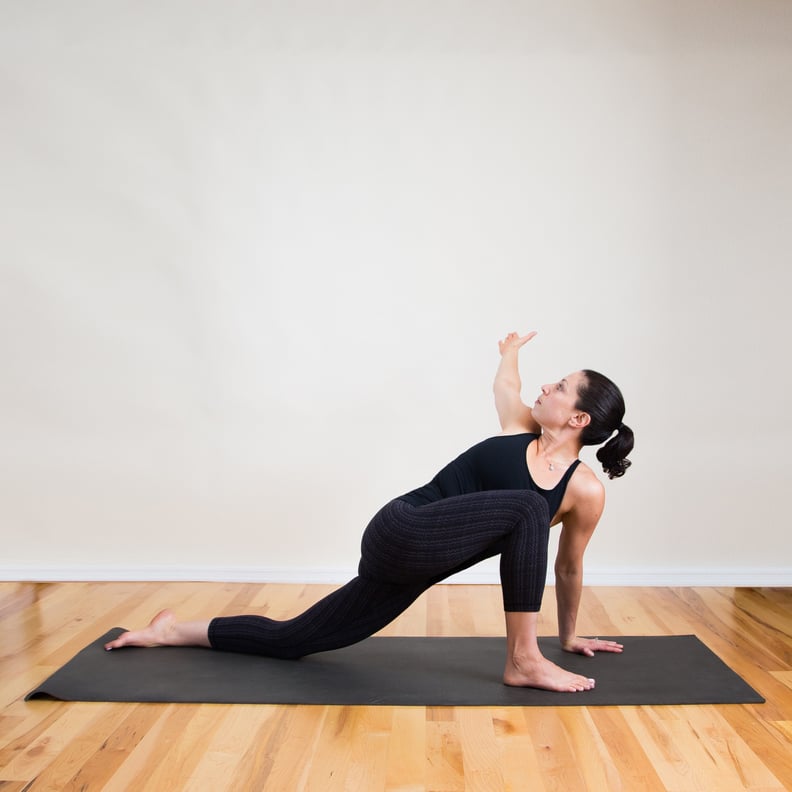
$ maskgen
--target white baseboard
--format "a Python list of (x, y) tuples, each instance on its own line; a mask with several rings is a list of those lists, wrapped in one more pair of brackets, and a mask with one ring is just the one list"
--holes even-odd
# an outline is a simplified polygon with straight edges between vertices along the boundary
[[(342, 584), (356, 574), (355, 568), (286, 568), (199, 566), (89, 566), (67, 565), (58, 566), (0, 565), (0, 581), (58, 582), (63, 581), (184, 581), (319, 584)], [(725, 568), (601, 568), (591, 567), (585, 571), (584, 586), (618, 586), (677, 587), (681, 586), (724, 587), (792, 587), (792, 568), (753, 568), (747, 567)], [(486, 568), (465, 570), (444, 582), (455, 584), (499, 584), (497, 569)], [(548, 575), (547, 585), (552, 585), (554, 580), (552, 570)]]

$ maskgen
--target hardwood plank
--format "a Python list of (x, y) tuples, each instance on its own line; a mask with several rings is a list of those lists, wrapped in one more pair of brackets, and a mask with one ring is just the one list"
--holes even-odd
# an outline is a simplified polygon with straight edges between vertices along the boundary
[(351, 765), (354, 736), (358, 733), (361, 718), (360, 707), (326, 707), (326, 716), (322, 724), (321, 737), (313, 747), (305, 783), (307, 789), (325, 790), (329, 792), (339, 792), (350, 788), (347, 777)]
[(719, 707), (718, 711), (745, 743), (755, 756), (759, 757), (763, 763), (776, 778), (784, 780), (787, 784), (792, 785), (792, 730), (784, 727), (785, 721), (765, 719), (764, 714), (767, 710), (766, 705), (734, 705)]
[(105, 721), (93, 727), (93, 734), (86, 734), (84, 739), (94, 750), (78, 768), (63, 789), (72, 790), (104, 789), (113, 776), (152, 727), (159, 716), (158, 708), (150, 705), (128, 705), (128, 714), (124, 717), (125, 709), (114, 707), (110, 716)]
[(137, 705), (95, 705), (88, 705), (95, 710), (95, 716), (85, 728), (70, 735), (70, 739), (60, 747), (57, 754), (43, 769), (38, 771), (30, 790), (79, 790), (100, 789), (102, 785), (100, 779), (93, 775), (90, 768), (85, 769), (102, 749), (108, 734), (112, 732), (119, 717), (124, 719)]
[[(110, 792), (123, 792), (130, 789), (141, 790), (157, 788), (149, 784), (152, 778), (161, 776), (163, 764), (167, 763), (170, 753), (180, 745), (190, 747), (185, 737), (189, 723), (198, 713), (199, 705), (150, 704), (145, 706), (152, 708), (155, 714), (154, 722), (146, 733), (131, 750), (127, 758), (107, 781), (104, 788)], [(179, 787), (169, 787), (174, 790)]]
[[(306, 780), (313, 761), (314, 753), (322, 738), (324, 722), (329, 708), (320, 706), (294, 707), (286, 709), (287, 718), (277, 731), (271, 731), (263, 758), (264, 764), (255, 781), (266, 780), (264, 788), (268, 790), (302, 789), (306, 787)], [(266, 775), (263, 771), (267, 769), (267, 762), (270, 766)]]
[[(114, 716), (115, 706), (108, 704), (91, 704), (77, 703), (69, 706), (59, 707), (58, 717), (49, 721), (45, 729), (39, 731), (31, 742), (23, 746), (18, 740), (14, 745), (9, 756), (3, 755), (0, 759), (2, 766), (1, 774), (5, 779), (32, 781), (44, 773), (51, 764), (61, 761), (60, 757), (65, 756), (65, 761), (71, 761), (71, 745), (96, 721), (105, 722), (105, 718)], [(78, 748), (85, 751), (85, 744), (80, 742)], [(74, 771), (73, 769), (66, 778), (70, 778)]]
[(587, 790), (614, 790), (619, 788), (619, 771), (590, 713), (590, 708), (559, 709), (558, 718), (567, 736), (577, 766), (585, 769), (584, 776)]
[[(246, 750), (237, 764), (228, 788), (232, 790), (273, 790), (291, 788), (283, 785), (284, 780), (279, 777), (283, 772), (283, 765), (274, 771), (276, 759), (282, 755), (287, 757), (291, 756), (295, 764), (291, 767), (286, 766), (286, 772), (289, 777), (301, 767), (299, 763), (302, 755), (298, 753), (295, 760), (293, 750), (281, 749), (283, 737), (290, 729), (297, 711), (297, 707), (267, 707), (263, 716), (257, 722), (254, 739), (249, 742)], [(201, 778), (196, 775), (194, 779), (197, 783)], [(300, 787), (292, 786), (295, 790)], [(197, 787), (202, 787), (198, 782)]]
[(595, 772), (597, 776), (601, 775), (600, 769), (580, 764), (577, 755), (578, 741), (588, 739), (581, 736), (579, 732), (574, 737), (568, 730), (570, 712), (562, 708), (524, 708), (525, 717), (531, 736), (532, 744), (545, 785), (551, 789), (565, 790), (577, 789), (584, 790), (589, 789), (586, 778), (588, 773)]
[(628, 792), (639, 789), (643, 792), (662, 792), (666, 789), (658, 773), (639, 738), (631, 727), (626, 716), (639, 712), (642, 708), (597, 707), (587, 710), (608, 752), (608, 756), (613, 763), (620, 782), (620, 788)]
[(155, 768), (148, 775), (142, 789), (160, 790), (183, 789), (189, 782), (195, 770), (220, 726), (221, 720), (218, 716), (218, 704), (194, 705), (194, 712), (190, 718), (180, 724), (181, 728), (176, 731), (177, 739), (170, 744), (169, 749)]
[(500, 760), (502, 771), (504, 789), (510, 792), (521, 792), (526, 789), (526, 781), (530, 779), (530, 789), (534, 792), (540, 792), (554, 788), (545, 783), (537, 754), (534, 747), (526, 721), (524, 708), (510, 707), (493, 711), (493, 727), (501, 745), (501, 755)]
[(384, 789), (387, 775), (387, 766), (392, 724), (392, 707), (356, 707), (351, 709), (355, 719), (354, 728), (350, 736), (351, 746), (348, 765), (345, 769), (345, 781), (344, 788), (350, 790), (377, 790)]
[(464, 772), (465, 788), (477, 792), (499, 792), (505, 788), (502, 770), (500, 762), (502, 753), (496, 737), (491, 710), (487, 708), (471, 707), (459, 707), (457, 711), (457, 718), (460, 725), (460, 738), (464, 764)]
[(448, 719), (432, 719), (426, 721), (426, 739), (425, 752), (426, 760), (425, 771), (426, 789), (443, 790), (445, 792), (465, 791), (465, 768), (463, 750), (460, 733), (460, 723), (452, 716)]
[(696, 739), (690, 743), (700, 745), (708, 760), (705, 766), (709, 769), (711, 761), (713, 771), (712, 776), (717, 779), (716, 783), (725, 788), (735, 781), (741, 782), (746, 789), (769, 789), (784, 790), (783, 784), (768, 768), (761, 757), (753, 752), (739, 733), (725, 720), (714, 706), (680, 708), (679, 716), (677, 722), (690, 728)]
[(25, 790), (29, 789), (29, 785), (25, 782), (19, 781), (12, 781), (0, 779), (0, 792), (25, 792)]
[(235, 777), (238, 766), (248, 767), (258, 747), (256, 743), (260, 728), (276, 715), (276, 707), (258, 707), (254, 705), (245, 705), (235, 706), (227, 705), (216, 707), (216, 716), (219, 721), (218, 727), (207, 746), (204, 754), (194, 768), (183, 789), (193, 792), (203, 792), (208, 789), (218, 792), (252, 787), (237, 786), (238, 782)]
[(784, 790), (782, 786), (754, 754), (750, 757), (744, 743), (711, 707), (659, 708), (645, 707), (626, 711), (625, 718), (638, 738), (667, 789), (681, 790), (758, 788)]
[(388, 792), (424, 792), (426, 780), (426, 756), (427, 732), (426, 709), (421, 707), (394, 707), (388, 763), (386, 771), (385, 788)]
[[(12, 716), (7, 719), (8, 728), (0, 731), (0, 738), (3, 742), (0, 746), (0, 777), (11, 778), (9, 767), (17, 756), (21, 756), (39, 741), (48, 730), (56, 724), (58, 729), (62, 728), (63, 723), (61, 719), (69, 705), (61, 703), (54, 703), (51, 707), (46, 706), (33, 708), (24, 715)], [(21, 778), (26, 778), (27, 774), (23, 773)]]

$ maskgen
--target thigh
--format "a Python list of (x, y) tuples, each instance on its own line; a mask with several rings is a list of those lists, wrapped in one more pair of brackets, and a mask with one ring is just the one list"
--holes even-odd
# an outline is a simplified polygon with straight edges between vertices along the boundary
[(504, 539), (528, 523), (548, 520), (546, 503), (540, 495), (527, 490), (494, 490), (448, 498), (422, 506), (414, 506), (398, 499), (387, 504), (372, 520), (363, 536), (360, 573), (398, 582), (434, 581), (502, 551)]

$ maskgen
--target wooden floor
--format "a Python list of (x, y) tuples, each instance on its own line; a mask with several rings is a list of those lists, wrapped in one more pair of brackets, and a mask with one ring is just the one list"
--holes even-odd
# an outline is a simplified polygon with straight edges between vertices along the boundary
[[(170, 605), (185, 619), (258, 610), (276, 618), (291, 615), (331, 589), (325, 586), (157, 583), (0, 583), (0, 791), (23, 790), (275, 790), (354, 790), (360, 792), (383, 790), (579, 790), (643, 792), (647, 790), (792, 790), (792, 589), (670, 588), (592, 588), (585, 591), (579, 627), (582, 635), (695, 634), (768, 699), (764, 705), (637, 707), (491, 708), (355, 707), (24, 702), (24, 695), (91, 641), (114, 626), (137, 627), (163, 606)], [(435, 586), (384, 633), (395, 635), (502, 635), (500, 592), (496, 586)], [(546, 594), (541, 633), (555, 634), (552, 590)]]

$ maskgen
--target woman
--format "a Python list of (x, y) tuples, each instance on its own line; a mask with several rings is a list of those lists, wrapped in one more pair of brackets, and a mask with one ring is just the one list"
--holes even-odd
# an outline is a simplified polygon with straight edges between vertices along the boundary
[(576, 618), (581, 594), (583, 554), (604, 507), (604, 487), (591, 469), (577, 458), (582, 446), (606, 444), (596, 454), (610, 478), (623, 475), (630, 463), (626, 458), (633, 446), (633, 432), (622, 423), (625, 407), (620, 391), (610, 380), (591, 370), (578, 371), (551, 385), (544, 385), (532, 408), (521, 402), (518, 350), (536, 334), (509, 334), (499, 345), (501, 359), (494, 383), (495, 402), (503, 433), (474, 446), (441, 470), (429, 484), (393, 500), (377, 513), (363, 534), (358, 576), (293, 619), (278, 621), (259, 616), (218, 617), (209, 621), (178, 622), (170, 610), (161, 611), (143, 630), (126, 632), (104, 647), (109, 650), (127, 646), (192, 645), (292, 659), (345, 646), (369, 637), (394, 619), (431, 585), (486, 558), (499, 555), (507, 637), (507, 655), (503, 678), (504, 684), (573, 692), (594, 688), (594, 680), (562, 669), (542, 656), (537, 641), (537, 622), (546, 576), (549, 526), (562, 523), (555, 568), (560, 642), (566, 651), (592, 656), (597, 651), (622, 652), (617, 642), (576, 637)]

